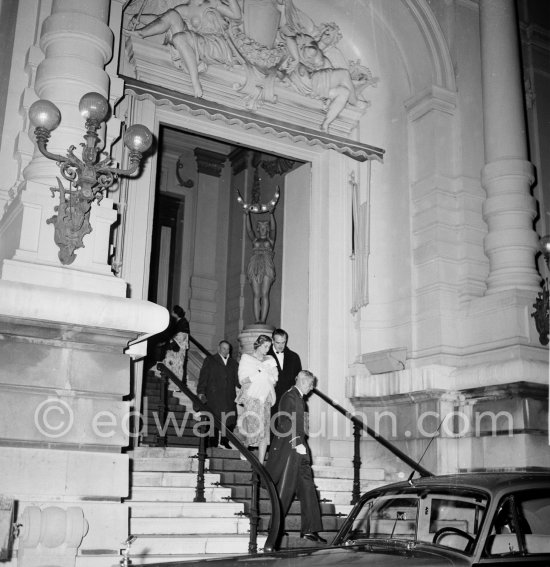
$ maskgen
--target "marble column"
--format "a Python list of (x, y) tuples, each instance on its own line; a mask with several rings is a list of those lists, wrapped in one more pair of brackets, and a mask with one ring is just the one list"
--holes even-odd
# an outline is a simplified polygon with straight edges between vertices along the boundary
[(485, 156), (485, 165), (482, 171), (482, 183), (488, 195), (483, 210), (488, 227), (488, 234), (485, 240), (485, 250), (490, 262), (487, 294), (514, 289), (538, 291), (540, 278), (535, 268), (534, 258), (538, 241), (532, 225), (536, 212), (535, 201), (530, 192), (530, 187), (534, 180), (534, 169), (528, 158), (526, 126), (524, 116), (522, 79), (521, 75), (517, 20), (514, 0), (480, 0), (480, 24), (483, 100)]
[[(90, 291), (100, 290), (106, 294), (126, 297), (126, 285), (124, 281), (114, 277), (108, 264), (109, 244), (111, 226), (116, 220), (117, 215), (111, 199), (105, 197), (100, 204), (93, 203), (90, 220), (93, 231), (84, 237), (84, 247), (76, 251), (77, 258), (69, 267), (62, 266), (57, 255), (59, 250), (54, 241), (54, 227), (46, 221), (55, 214), (54, 208), (58, 203), (59, 197), (52, 198), (50, 187), (57, 186), (56, 177), (61, 177), (58, 166), (53, 161), (43, 157), (35, 147), (33, 158), (24, 171), (24, 188), (9, 214), (4, 220), (0, 235), (13, 245), (4, 248), (4, 258), (0, 258), (2, 279), (31, 283), (39, 280), (43, 285)], [(85, 133), (84, 120), (78, 109), (79, 100), (85, 93), (93, 91), (100, 93), (108, 98), (110, 79), (104, 68), (112, 56), (113, 34), (108, 25), (110, 1), (106, 0), (53, 0), (51, 13), (42, 24), (39, 45), (44, 57), (37, 67), (34, 79), (34, 94), (30, 90), (25, 93), (23, 105), (26, 109), (37, 99), (48, 99), (58, 106), (62, 117), (61, 124), (52, 134), (48, 149), (64, 156), (71, 145), (77, 146), (76, 154), (80, 156), (79, 146)], [(119, 134), (119, 122), (113, 118), (110, 123), (114, 126), (111, 136)], [(103, 141), (106, 137), (106, 128), (98, 132)]]
[[(229, 209), (230, 219), (230, 228), (228, 238), (228, 269), (226, 289), (226, 333), (233, 341), (238, 342), (238, 335), (245, 325), (245, 293), (250, 293), (250, 289), (246, 275), (247, 247), (248, 241), (244, 224), (242, 207), (233, 192), (231, 196)], [(249, 166), (253, 152), (244, 148), (238, 148), (229, 155), (231, 166), (231, 186), (234, 191), (238, 189), (243, 196), (248, 199), (247, 189), (251, 183), (252, 170)]]
[(225, 284), (226, 259), (219, 256), (218, 245), (221, 238), (227, 239), (222, 233), (219, 221), (220, 209), (220, 180), (226, 159), (225, 155), (206, 149), (196, 148), (195, 153), (198, 175), (196, 214), (195, 249), (191, 281), (190, 322), (192, 335), (208, 349), (214, 352), (219, 336), (223, 331), (218, 319), (225, 313), (225, 305), (221, 300), (219, 289)]

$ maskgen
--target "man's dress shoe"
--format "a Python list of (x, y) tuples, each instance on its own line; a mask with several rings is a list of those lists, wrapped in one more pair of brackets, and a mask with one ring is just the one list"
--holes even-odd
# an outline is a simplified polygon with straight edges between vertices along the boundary
[(301, 538), (305, 538), (311, 541), (317, 542), (320, 543), (327, 543), (327, 540), (322, 537), (317, 533), (319, 532), (309, 532), (305, 533), (301, 533)]

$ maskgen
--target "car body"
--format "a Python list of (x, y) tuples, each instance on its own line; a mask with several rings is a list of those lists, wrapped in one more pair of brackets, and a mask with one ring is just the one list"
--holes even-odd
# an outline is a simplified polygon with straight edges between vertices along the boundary
[[(481, 566), (550, 565), (550, 472), (486, 472), (422, 477), (381, 487), (364, 494), (352, 510), (331, 544), (317, 547), (298, 548), (277, 552), (185, 562), (179, 562), (182, 566), (241, 567), (253, 565), (259, 567), (377, 566), (392, 567), (405, 562), (406, 567)], [(163, 563), (164, 567), (176, 563)]]

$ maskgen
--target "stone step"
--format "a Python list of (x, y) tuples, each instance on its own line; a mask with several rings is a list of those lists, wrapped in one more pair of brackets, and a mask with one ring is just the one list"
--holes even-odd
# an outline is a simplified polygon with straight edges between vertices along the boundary
[(319, 491), (344, 492), (351, 497), (353, 485), (351, 480), (347, 479), (330, 478), (314, 477), (314, 483), (318, 490)]
[[(231, 535), (169, 535), (141, 534), (131, 546), (131, 556), (132, 562), (141, 556), (148, 557), (155, 554), (162, 555), (165, 561), (170, 561), (170, 555), (185, 555), (189, 557), (194, 555), (211, 554), (221, 555), (244, 554), (248, 552), (249, 534)], [(259, 548), (264, 547), (266, 536), (259, 535), (257, 539)]]
[[(249, 472), (252, 470), (249, 462), (238, 458), (221, 458), (213, 457), (209, 459), (209, 463), (208, 467), (210, 471), (217, 472), (227, 471), (228, 472)], [(234, 450), (226, 450), (228, 453)]]
[(172, 434), (168, 430), (167, 440), (167, 444), (171, 446), (193, 447), (198, 449), (199, 443), (199, 438), (193, 435), (188, 435), (187, 432), (183, 435), (175, 434), (177, 433)]
[[(334, 516), (322, 516), (323, 532), (332, 533), (332, 535), (339, 530), (345, 519), (346, 518), (338, 518)], [(284, 526), (287, 532), (301, 532), (301, 517), (297, 514), (292, 516), (286, 516)], [(258, 529), (262, 532), (267, 532), (269, 527), (270, 517), (268, 516), (261, 516), (259, 520)]]
[(177, 448), (165, 447), (167, 448), (155, 447), (138, 447), (128, 452), (129, 456), (134, 459), (151, 458), (163, 459), (167, 457), (175, 457), (188, 458), (197, 454), (196, 449)]
[(170, 410), (167, 415), (163, 415), (157, 410), (149, 410), (145, 417), (145, 422), (148, 430), (154, 430), (154, 431), (166, 429), (166, 427), (176, 427), (178, 431), (192, 431), (196, 422), (187, 417), (190, 414), (181, 413)]
[[(352, 497), (351, 490), (347, 491), (336, 491), (324, 490), (320, 492), (321, 496), (321, 499), (325, 499), (335, 505), (349, 505)], [(361, 487), (362, 493), (366, 492), (378, 486), (383, 485), (387, 483), (370, 483)]]
[[(320, 506), (322, 515), (333, 516), (338, 515), (339, 511), (335, 509), (334, 505), (330, 503), (321, 503)], [(301, 506), (299, 500), (294, 500), (290, 506), (288, 514), (293, 515), (299, 515), (301, 511)], [(260, 500), (260, 514), (271, 514), (271, 505), (269, 500)], [(246, 512), (249, 507), (249, 503), (243, 502)]]
[(245, 534), (249, 532), (250, 528), (250, 523), (248, 518), (235, 517), (231, 518), (202, 517), (198, 522), (197, 518), (177, 517), (130, 518), (130, 533), (134, 535), (146, 534), (150, 535), (152, 534), (173, 535), (178, 534), (182, 535), (201, 534)]
[(133, 462), (133, 472), (196, 472), (198, 468), (198, 461), (189, 457), (171, 457), (161, 458), (152, 457), (150, 458), (135, 459)]
[(220, 476), (220, 480), (222, 484), (235, 485), (250, 485), (252, 477), (252, 473), (249, 471), (243, 472), (245, 471), (237, 472), (229, 471), (227, 472), (224, 471), (216, 473)]
[(168, 518), (186, 517), (191, 518), (225, 517), (229, 518), (234, 517), (238, 514), (244, 512), (244, 504), (235, 502), (188, 502), (182, 503), (168, 502), (164, 502), (159, 506), (159, 502), (144, 501), (133, 501), (129, 501), (130, 507), (130, 513), (132, 518), (153, 518), (157, 517)]
[[(180, 436), (175, 434), (174, 435), (168, 434), (167, 436), (163, 435), (160, 435), (161, 440), (167, 437), (165, 444), (173, 447), (192, 448), (198, 449), (199, 441), (196, 437), (189, 435), (184, 435)], [(159, 437), (155, 434), (143, 436), (141, 443), (152, 446), (158, 446), (165, 443), (159, 442)]]
[[(192, 502), (196, 495), (195, 488), (187, 487), (176, 488), (160, 487), (136, 487), (132, 489), (131, 501), (168, 502)], [(231, 489), (218, 487), (205, 487), (204, 494), (205, 499), (209, 502), (220, 502), (231, 499)]]
[[(185, 562), (212, 558), (217, 558), (225, 556), (226, 554), (218, 555), (220, 554), (192, 554), (188, 555), (174, 554), (171, 555), (147, 554), (140, 556), (134, 556), (131, 552), (130, 557), (132, 566), (136, 566), (154, 564), (168, 562)], [(97, 567), (105, 567), (105, 563), (97, 565)], [(89, 567), (87, 566), (82, 566), (77, 563), (76, 567)], [(111, 564), (115, 565), (115, 561)], [(96, 567), (95, 565), (90, 567)]]
[[(142, 472), (133, 472), (133, 487), (140, 487), (196, 487), (197, 483), (197, 475), (192, 472), (170, 472), (158, 471), (156, 472), (148, 471)], [(208, 473), (204, 475), (205, 487), (209, 487), (220, 481), (220, 475)]]
[[(315, 478), (348, 479), (353, 480), (354, 476), (354, 472), (352, 467), (341, 467), (331, 466), (313, 465), (313, 469)], [(385, 473), (384, 469), (370, 469), (362, 468), (360, 471), (360, 479), (364, 480), (385, 481)]]

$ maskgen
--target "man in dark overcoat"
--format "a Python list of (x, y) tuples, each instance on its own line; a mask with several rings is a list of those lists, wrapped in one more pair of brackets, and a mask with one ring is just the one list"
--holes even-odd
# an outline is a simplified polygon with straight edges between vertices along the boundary
[(310, 450), (307, 442), (308, 416), (305, 398), (313, 389), (316, 379), (314, 375), (306, 369), (297, 373), (296, 384), (281, 396), (274, 440), (271, 444), (267, 461), (266, 468), (277, 487), (281, 504), (283, 518), (287, 514), (295, 495), (300, 500), (301, 516), (301, 537), (321, 543), (327, 542), (317, 533), (323, 529), (319, 502), (313, 479)]
[(276, 401), (272, 408), (271, 413), (273, 417), (276, 414), (282, 395), (294, 385), (297, 374), (302, 370), (301, 360), (298, 354), (287, 347), (288, 335), (286, 331), (282, 329), (276, 329), (272, 334), (273, 342), (268, 354), (274, 357), (277, 364), (278, 372), (278, 380), (275, 386)]
[(237, 418), (235, 398), (236, 394), (236, 388), (240, 387), (238, 379), (238, 364), (230, 355), (231, 347), (228, 341), (223, 340), (219, 342), (217, 353), (206, 358), (200, 371), (197, 392), (200, 399), (209, 406), (210, 411), (223, 422), (224, 426), (221, 431), (221, 442), (219, 439), (220, 431), (218, 427), (211, 427), (211, 435), (208, 446), (215, 447), (220, 443), (224, 448), (231, 448), (227, 439), (224, 435), (225, 429), (234, 430)]

